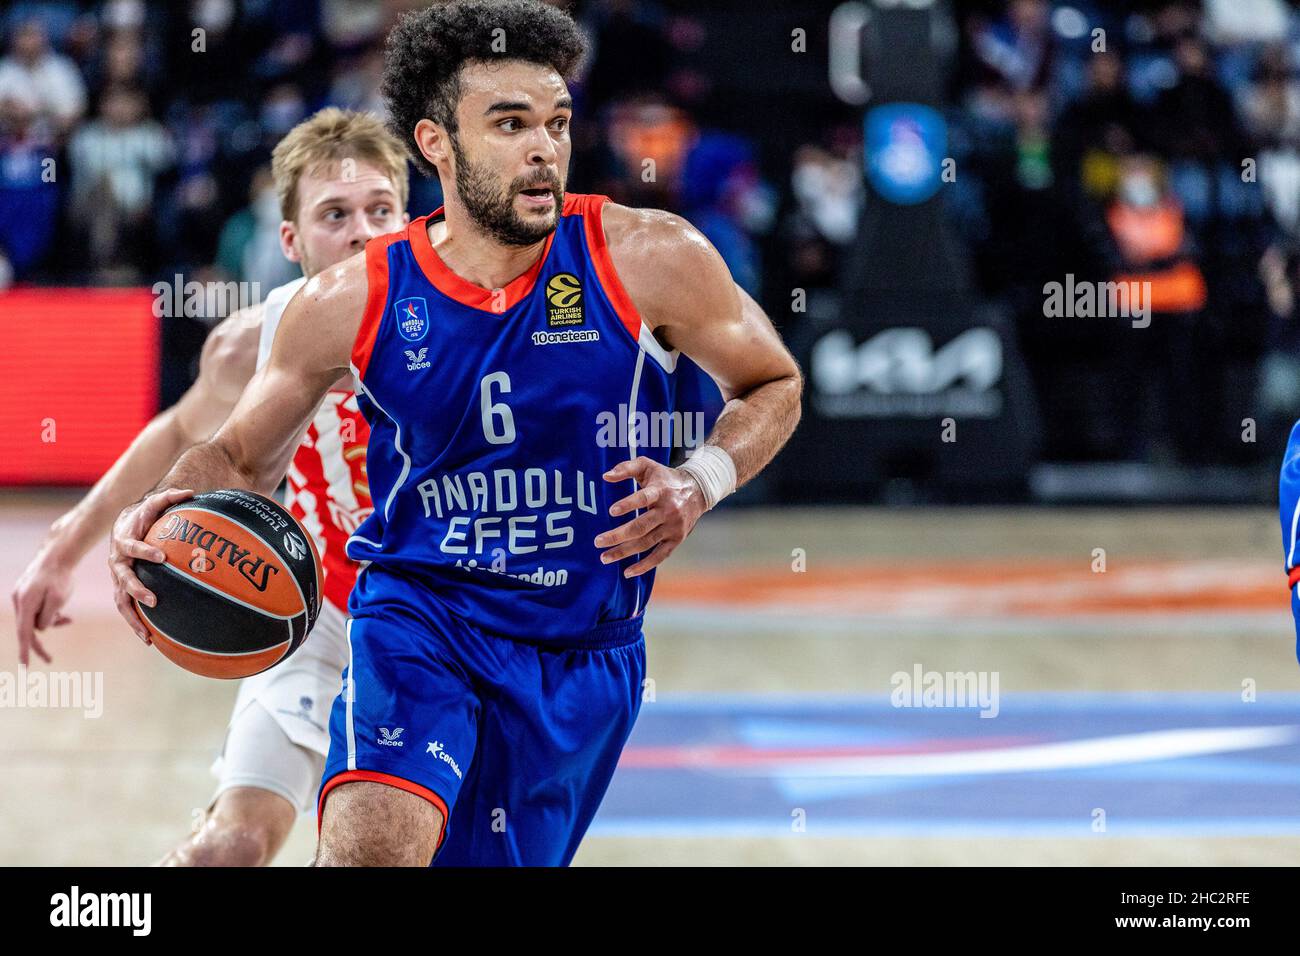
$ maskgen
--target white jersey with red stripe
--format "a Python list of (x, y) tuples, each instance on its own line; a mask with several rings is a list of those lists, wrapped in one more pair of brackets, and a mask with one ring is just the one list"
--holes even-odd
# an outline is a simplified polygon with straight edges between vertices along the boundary
[[(346, 614), (349, 593), (356, 579), (359, 566), (344, 553), (347, 539), (373, 510), (366, 472), (366, 454), (370, 428), (358, 407), (354, 391), (335, 387), (328, 392), (315, 414), (287, 472), (285, 506), (313, 537), (323, 562), (325, 599)], [(257, 363), (259, 369), (268, 361), (274, 336), (284, 309), (306, 280), (302, 277), (272, 290), (264, 300)]]

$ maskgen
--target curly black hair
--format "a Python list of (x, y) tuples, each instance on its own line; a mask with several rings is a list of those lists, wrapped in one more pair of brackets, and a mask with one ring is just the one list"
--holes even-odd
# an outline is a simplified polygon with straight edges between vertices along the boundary
[(405, 144), (413, 162), (424, 176), (435, 175), (435, 169), (413, 143), (413, 131), (418, 121), (426, 117), (443, 126), (454, 139), (457, 130), (456, 107), (460, 98), (460, 71), (467, 62), (475, 60), (522, 60), (551, 67), (566, 79), (572, 75), (585, 49), (585, 39), (570, 15), (540, 0), (453, 0), (404, 15), (391, 30), (386, 41), (381, 91), (388, 109), (390, 130)]

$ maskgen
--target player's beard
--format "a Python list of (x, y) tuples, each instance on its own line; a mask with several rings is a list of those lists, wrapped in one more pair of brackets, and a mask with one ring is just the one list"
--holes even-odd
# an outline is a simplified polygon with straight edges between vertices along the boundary
[[(453, 136), (452, 147), (456, 162), (456, 186), (460, 199), (472, 221), (494, 239), (506, 245), (529, 246), (544, 239), (556, 228), (559, 211), (563, 208), (564, 194), (562, 184), (545, 171), (539, 176), (517, 178), (503, 189), (498, 180), (486, 167), (471, 162), (462, 150), (458, 141)], [(515, 196), (524, 188), (551, 188), (554, 199), (553, 214), (545, 219), (524, 220), (513, 206)]]

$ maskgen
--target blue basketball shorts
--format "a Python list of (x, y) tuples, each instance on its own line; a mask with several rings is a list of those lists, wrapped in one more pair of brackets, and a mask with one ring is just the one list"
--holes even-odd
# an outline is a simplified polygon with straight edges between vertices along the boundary
[(640, 617), (605, 625), (568, 647), (543, 646), (486, 634), (448, 613), (385, 602), (354, 609), (348, 625), (349, 663), (330, 717), (330, 746), (317, 804), (319, 817), (331, 789), (351, 780), (376, 780), (422, 796), (440, 810), (444, 822), (433, 863), (439, 866), (568, 865), (601, 802), (639, 710), (645, 670), (645, 650)]
[(1295, 647), (1296, 651), (1297, 660), (1300, 660), (1300, 584), (1295, 584), (1291, 586), (1290, 602), (1294, 621), (1295, 621), (1296, 643)]

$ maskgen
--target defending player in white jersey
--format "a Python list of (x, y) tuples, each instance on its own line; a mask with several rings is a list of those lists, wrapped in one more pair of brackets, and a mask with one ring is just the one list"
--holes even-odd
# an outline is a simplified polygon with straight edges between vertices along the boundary
[[(292, 130), (273, 152), (273, 173), (282, 208), (281, 246), (287, 258), (300, 264), (305, 277), (272, 290), (261, 304), (234, 312), (214, 329), (203, 347), (197, 381), (175, 405), (156, 416), (81, 502), (54, 523), (44, 543), (13, 589), (20, 658), (25, 667), (32, 651), (50, 663), (40, 632), (68, 621), (62, 610), (71, 594), (73, 569), (96, 542), (104, 541), (119, 510), (157, 484), (186, 449), (209, 438), (224, 421), (258, 368), (266, 361), (281, 313), (308, 277), (361, 251), (369, 238), (404, 228), (409, 184), (405, 151), (374, 116), (330, 108), (321, 111)], [(328, 747), (327, 719), (346, 662), (345, 615), (356, 568), (342, 552), (345, 540), (372, 508), (366, 481), (365, 455), (369, 432), (346, 377), (335, 384), (320, 405), (289, 467), (285, 505), (314, 537), (325, 570), (324, 601), (318, 621), (305, 645), (285, 663), (241, 683), (222, 754), (214, 766), (219, 785), (202, 823), (162, 859), (165, 865), (266, 865), (283, 845), (297, 813), (313, 806)]]

